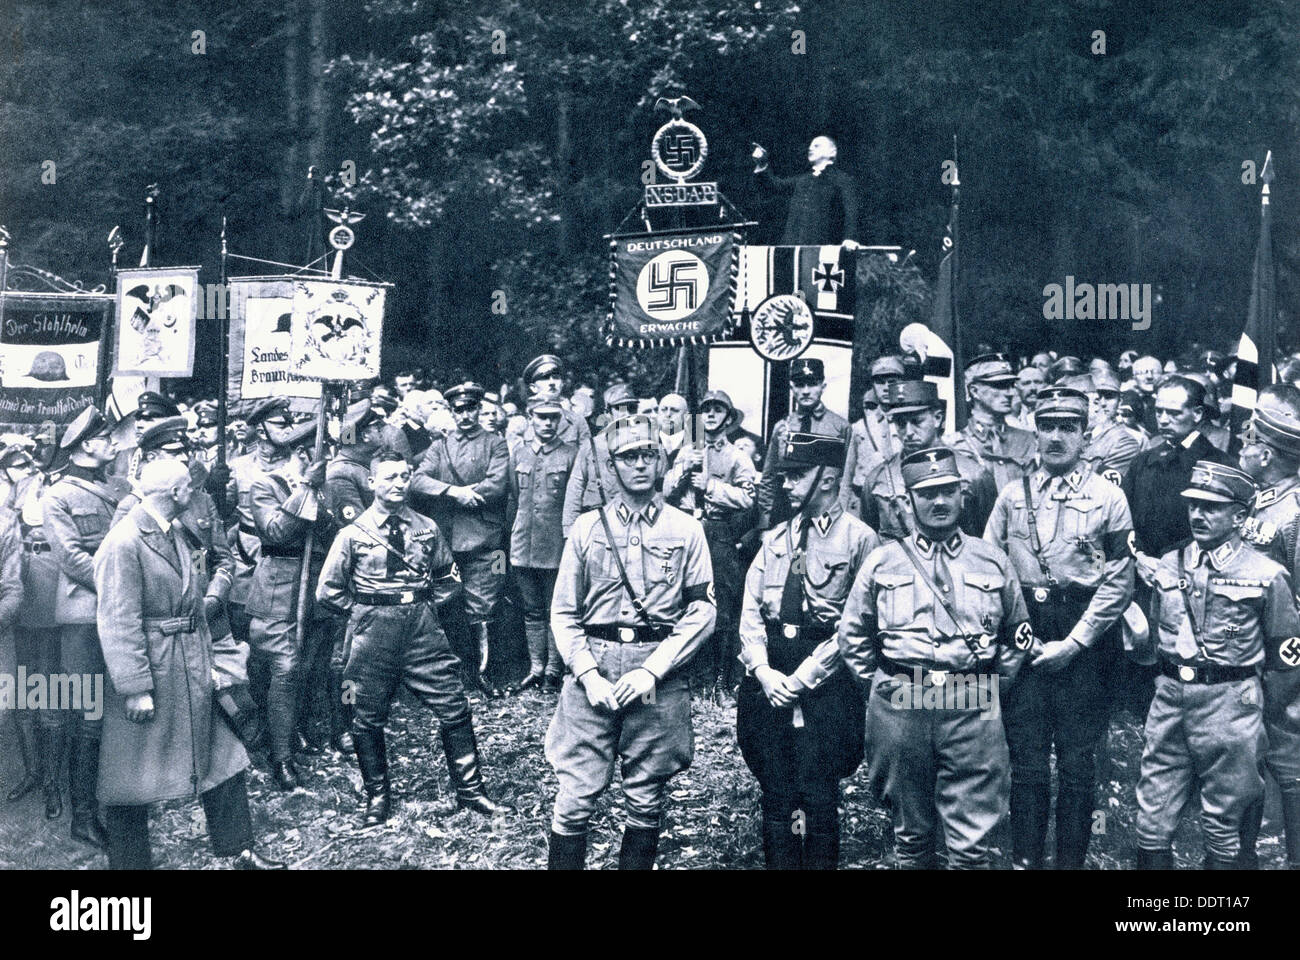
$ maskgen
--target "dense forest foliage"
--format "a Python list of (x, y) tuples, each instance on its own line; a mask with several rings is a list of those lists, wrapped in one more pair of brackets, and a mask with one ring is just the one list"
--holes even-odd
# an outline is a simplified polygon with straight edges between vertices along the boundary
[[(1258, 220), (1259, 184), (1244, 182), (1272, 148), (1281, 346), (1295, 349), (1300, 240), (1297, 235), (1300, 7), (1287, 0), (1223, 0), (1210, 4), (1081, 0), (986, 4), (884, 0), (529, 0), (174, 0), (165, 4), (131, 0), (12, 0), (0, 37), (0, 221), (13, 233), (12, 257), (91, 284), (109, 281), (108, 230), (120, 223), (128, 239), (122, 263), (139, 259), (145, 185), (161, 188), (157, 263), (203, 264), (203, 280), (216, 280), (221, 216), (227, 216), (231, 251), (296, 264), (321, 253), (323, 231), (305, 180), (310, 164), (327, 174), (328, 199), (363, 211), (352, 269), (396, 283), (388, 314), (385, 366), (414, 361), (499, 382), (541, 348), (558, 349), (590, 376), (621, 369), (658, 385), (672, 354), (613, 352), (596, 335), (606, 307), (605, 235), (619, 224), (639, 196), (658, 95), (688, 93), (704, 107), (691, 117), (711, 138), (704, 178), (716, 180), (739, 209), (758, 222), (750, 242), (776, 241), (786, 200), (766, 194), (751, 175), (750, 142), (767, 145), (778, 173), (800, 172), (809, 138), (829, 133), (865, 198), (858, 240), (913, 248), (922, 275), (934, 278), (950, 192), (939, 177), (957, 136), (962, 187), (962, 311), (969, 337), (1022, 352), (1047, 344), (1064, 351), (1137, 349), (1171, 355), (1195, 339), (1231, 345), (1245, 315)], [(1158, 298), (1150, 331), (1134, 332), (1123, 321), (1043, 321), (1043, 288), (1071, 276), (1082, 282), (1152, 284)], [(217, 323), (200, 327), (199, 375), (215, 373)]]

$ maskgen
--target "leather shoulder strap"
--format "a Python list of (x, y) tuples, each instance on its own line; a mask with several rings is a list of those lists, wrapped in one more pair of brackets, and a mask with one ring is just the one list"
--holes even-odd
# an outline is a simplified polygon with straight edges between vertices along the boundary
[(649, 625), (653, 625), (651, 620), (646, 611), (642, 600), (636, 593), (627, 574), (623, 560), (615, 542), (612, 531), (603, 504), (598, 511), (605, 533), (608, 539), (611, 552), (614, 556), (622, 584), (628, 594), (633, 607), (637, 614)]

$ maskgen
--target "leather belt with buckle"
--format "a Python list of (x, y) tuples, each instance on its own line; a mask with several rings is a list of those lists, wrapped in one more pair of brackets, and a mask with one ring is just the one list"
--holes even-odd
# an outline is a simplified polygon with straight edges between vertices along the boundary
[(670, 628), (644, 626), (593, 625), (583, 627), (585, 633), (590, 637), (619, 643), (650, 642), (658, 643), (669, 634)]
[(41, 553), (50, 552), (52, 549), (51, 545), (47, 542), (33, 541), (35, 542), (23, 542), (22, 548), (25, 552), (32, 553)]
[(172, 635), (195, 632), (198, 628), (198, 618), (193, 615), (187, 617), (165, 618), (144, 618), (143, 623), (146, 630), (152, 629), (157, 630), (164, 635)]
[(418, 589), (411, 589), (389, 593), (357, 593), (354, 598), (355, 603), (372, 606), (389, 606), (406, 605), (424, 601), (428, 597), (429, 591), (423, 588)]
[(917, 669), (921, 670), (921, 685), (943, 686), (954, 673), (968, 672), (991, 672), (993, 668), (992, 661), (977, 661), (967, 672), (949, 667), (940, 667), (932, 663), (915, 662), (907, 663), (890, 659), (882, 656), (878, 658), (878, 668), (891, 676), (902, 675), (909, 680), (913, 678)]
[(1239, 681), (1256, 675), (1256, 668), (1252, 666), (1241, 666), (1205, 663), (1193, 664), (1162, 657), (1160, 665), (1161, 672), (1166, 676), (1185, 683), (1212, 684)]

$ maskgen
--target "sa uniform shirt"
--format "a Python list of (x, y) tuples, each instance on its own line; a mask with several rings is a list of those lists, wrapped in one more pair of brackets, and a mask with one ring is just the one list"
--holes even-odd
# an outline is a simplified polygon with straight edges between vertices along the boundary
[[(884, 537), (905, 537), (916, 531), (910, 498), (901, 473), (902, 450), (871, 468), (864, 479), (861, 503), (861, 519)], [(962, 500), (960, 526), (968, 534), (975, 536), (982, 534), (987, 519), (997, 497), (997, 489), (991, 471), (978, 461), (964, 452), (956, 451), (957, 466), (961, 481)]]
[[(1134, 586), (1133, 561), (1126, 542), (1133, 527), (1126, 499), (1118, 486), (1080, 466), (1066, 476), (1053, 476), (1041, 468), (1031, 475), (1029, 485), (1041, 554), (1052, 576), (1064, 584), (1095, 591), (1083, 616), (1070, 633), (1083, 646), (1091, 646), (1116, 622), (1131, 601)], [(985, 539), (1008, 554), (1023, 587), (1030, 588), (1048, 585), (1029, 531), (1024, 482), (1009, 483), (1000, 494), (985, 531)]]
[(1296, 554), (1297, 534), (1300, 530), (1300, 477), (1292, 476), (1257, 492), (1247, 520), (1242, 529), (1242, 539), (1249, 544), (1278, 562), (1294, 576), (1297, 558)]
[(705, 468), (709, 479), (702, 495), (691, 483), (691, 471), (685, 470), (679, 458), (668, 471), (662, 483), (666, 499), (685, 510), (693, 510), (698, 506), (702, 506), (704, 518), (711, 521), (727, 521), (752, 507), (755, 497), (758, 474), (749, 457), (724, 436), (705, 444)]
[(551, 626), (560, 655), (576, 678), (597, 667), (584, 626), (643, 626), (622, 583), (614, 552), (621, 556), (629, 579), (652, 623), (672, 629), (643, 664), (658, 679), (687, 662), (712, 633), (716, 616), (711, 562), (701, 522), (656, 497), (636, 512), (620, 497), (605, 509), (613, 539), (606, 533), (597, 510), (582, 515), (574, 524), (561, 558), (551, 605)]
[[(372, 506), (339, 532), (326, 557), (316, 590), (318, 602), (344, 614), (352, 609), (355, 593), (398, 594), (431, 586), (439, 605), (453, 598), (460, 588), (459, 574), (445, 540), (432, 520), (404, 506), (393, 514), (384, 517)], [(405, 564), (396, 562), (390, 537), (389, 517), (397, 517), (403, 546), (401, 556)]]
[(1017, 480), (1030, 469), (1037, 452), (1037, 440), (1035, 434), (1003, 423), (995, 426), (983, 424), (972, 417), (961, 431), (944, 439), (944, 443), (956, 451), (966, 453), (988, 467), (992, 473), (998, 492), (1013, 480)]
[[(803, 606), (805, 623), (834, 627), (839, 621), (856, 574), (866, 557), (880, 542), (873, 530), (838, 505), (816, 518), (808, 518), (808, 537), (803, 562)], [(800, 514), (763, 535), (761, 547), (747, 573), (740, 621), (741, 661), (749, 672), (768, 664), (766, 624), (779, 622), (783, 592), (805, 517)], [(840, 666), (840, 652), (834, 635), (818, 645), (793, 674), (807, 689), (816, 689)]]
[(927, 576), (939, 588), (958, 619), (955, 623), (908, 556), (902, 540), (886, 540), (868, 555), (857, 575), (844, 610), (837, 639), (844, 662), (863, 684), (869, 684), (881, 656), (897, 663), (951, 671), (974, 672), (991, 658), (999, 675), (1013, 679), (1034, 641), (1019, 580), (1008, 556), (992, 544), (959, 532), (938, 543), (919, 533), (906, 539)]
[[(1233, 537), (1208, 553), (1194, 542), (1179, 550), (1168, 551), (1157, 564), (1149, 622), (1158, 630), (1158, 649), (1164, 658), (1234, 666), (1253, 666), (1264, 662), (1291, 667), (1300, 665), (1300, 621), (1288, 573), (1282, 566)], [(1184, 570), (1179, 569), (1180, 553)]]

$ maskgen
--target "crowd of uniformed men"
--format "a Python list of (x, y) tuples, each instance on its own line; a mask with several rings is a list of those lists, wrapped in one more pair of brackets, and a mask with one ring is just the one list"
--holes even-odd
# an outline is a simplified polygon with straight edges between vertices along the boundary
[(668, 781), (692, 762), (691, 691), (736, 703), (738, 745), (761, 790), (763, 855), (773, 869), (838, 866), (840, 782), (867, 760), (871, 788), (891, 814), (900, 867), (988, 867), (992, 831), (1009, 810), (1014, 866), (1082, 868), (1096, 821), (1098, 761), (1116, 710), (1146, 718), (1133, 843), (1138, 867), (1172, 867), (1172, 841), (1183, 807), (1198, 794), (1207, 868), (1254, 867), (1267, 776), (1279, 784), (1289, 865), (1300, 868), (1300, 632), (1293, 584), (1300, 567), (1300, 390), (1287, 381), (1264, 390), (1245, 429), (1231, 435), (1223, 356), (1208, 352), (1170, 365), (1128, 353), (1116, 364), (1040, 353), (1017, 369), (1001, 354), (981, 354), (963, 369), (970, 418), (958, 433), (944, 433), (945, 406), (912, 357), (876, 358), (853, 425), (825, 408), (820, 360), (791, 362), (792, 409), (763, 446), (724, 391), (707, 392), (693, 412), (681, 395), (642, 399), (624, 382), (607, 387), (598, 411), (589, 386), (569, 391), (560, 359), (546, 354), (527, 365), (517, 401), (467, 381), (438, 392), (411, 370), (340, 409), (324, 456), (312, 457), (317, 425), (280, 397), (239, 407), (228, 437), (218, 438), (215, 405), (144, 393), (133, 416), (117, 423), (88, 408), (55, 436), (0, 438), (0, 673), (106, 675), (103, 719), (67, 709), (12, 712), (25, 773), (7, 799), (40, 793), (47, 819), (62, 817), (65, 783), (73, 838), (107, 849), (110, 867), (149, 867), (148, 803), (201, 798), (215, 852), (248, 869), (283, 866), (254, 848), (245, 779), (251, 757), (283, 791), (302, 787), (313, 757), (331, 748), (356, 757), (365, 791), (364, 825), (390, 817), (388, 713), (400, 686), (435, 713), (457, 803), (491, 818), (510, 814), (484, 787), (470, 699), (523, 695), (556, 698), (544, 750), (559, 779), (550, 828), (550, 867), (581, 868), (589, 820), (619, 761), (627, 813), (619, 866), (647, 869), (654, 863)]

